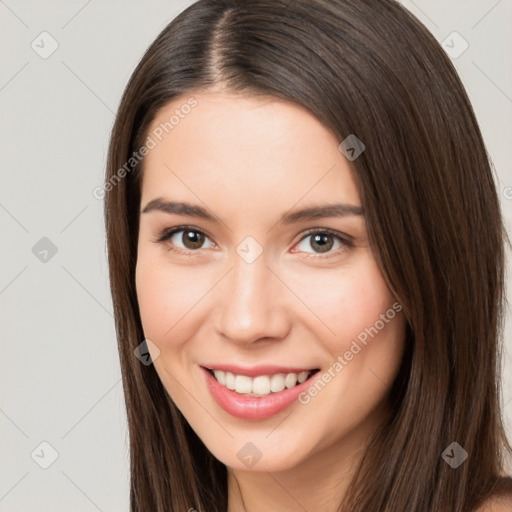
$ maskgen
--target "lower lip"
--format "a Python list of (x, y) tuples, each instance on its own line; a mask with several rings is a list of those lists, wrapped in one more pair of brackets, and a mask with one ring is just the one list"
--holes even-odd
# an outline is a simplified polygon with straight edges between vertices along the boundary
[(315, 376), (309, 378), (300, 384), (288, 389), (262, 397), (252, 397), (239, 394), (234, 391), (228, 389), (220, 384), (209, 371), (202, 367), (201, 369), (205, 375), (207, 385), (215, 401), (227, 412), (233, 416), (241, 419), (254, 420), (263, 420), (278, 414), (286, 409), (297, 400), (298, 396), (310, 386)]

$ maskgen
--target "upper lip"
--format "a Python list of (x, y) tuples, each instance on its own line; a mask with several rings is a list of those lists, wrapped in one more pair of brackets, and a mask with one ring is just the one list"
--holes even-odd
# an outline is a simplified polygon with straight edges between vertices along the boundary
[(288, 374), (289, 373), (300, 373), (306, 371), (313, 371), (319, 368), (305, 367), (294, 367), (270, 365), (259, 365), (248, 367), (243, 367), (238, 365), (224, 364), (210, 364), (206, 365), (201, 365), (205, 368), (211, 370), (219, 370), (232, 373), (236, 375), (243, 375), (251, 377), (266, 375), (272, 375), (280, 373)]

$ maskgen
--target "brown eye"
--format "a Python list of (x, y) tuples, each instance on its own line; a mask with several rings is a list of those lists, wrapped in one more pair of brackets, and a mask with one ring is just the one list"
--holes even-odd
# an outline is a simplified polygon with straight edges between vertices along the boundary
[(205, 245), (205, 241), (209, 241), (209, 245), (206, 245), (205, 248), (214, 247), (215, 245), (205, 233), (197, 229), (184, 226), (175, 228), (165, 229), (153, 242), (160, 243), (164, 243), (170, 246), (169, 249), (178, 252), (186, 253), (197, 252)]
[(338, 247), (335, 247), (336, 249), (341, 246), (343, 241), (339, 237), (329, 233), (321, 232), (311, 233), (303, 238), (298, 245), (299, 250), (312, 253), (310, 249), (313, 249), (313, 252), (322, 254), (328, 252), (332, 250), (335, 244), (336, 238), (338, 241)]
[[(331, 253), (334, 255), (339, 252), (354, 247), (353, 239), (347, 235), (345, 237), (329, 230), (323, 229), (324, 230), (318, 229), (317, 230), (309, 233), (304, 236), (296, 246), (298, 251), (309, 253), (311, 257), (315, 257), (315, 253), (318, 254), (316, 257), (321, 258), (320, 254)], [(328, 254), (324, 257), (329, 257), (331, 254)]]
[(311, 236), (310, 246), (318, 252), (323, 253), (328, 251), (332, 248), (334, 244), (333, 240), (333, 236), (328, 234), (315, 234)]
[(196, 231), (188, 230), (182, 230), (183, 234), (181, 240), (186, 249), (199, 249), (203, 245), (205, 238), (204, 234)]

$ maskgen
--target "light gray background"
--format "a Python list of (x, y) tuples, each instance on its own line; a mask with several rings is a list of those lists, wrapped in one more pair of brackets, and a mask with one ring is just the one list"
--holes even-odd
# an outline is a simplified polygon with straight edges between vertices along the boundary
[[(189, 5), (191, 1), (44, 1), (0, 0), (0, 96), (1, 181), (0, 196), (1, 250), (0, 299), (1, 314), (0, 405), (0, 511), (114, 511), (129, 510), (127, 431), (107, 272), (101, 201), (94, 198), (91, 191), (102, 183), (109, 134), (122, 90), (145, 49), (170, 20)], [(469, 48), (454, 61), (471, 98), (499, 177), (503, 208), (509, 227), (512, 216), (512, 80), (511, 53), (512, 0), (433, 1), (405, 0), (401, 3), (412, 10), (441, 43), (455, 30), (469, 43)], [(512, 387), (511, 370), (512, 318), (508, 319), (504, 396), (506, 426), (512, 431)], [(45, 236), (58, 248), (42, 262), (31, 249)], [(46, 30), (58, 44), (57, 50), (45, 60), (31, 47), (32, 41), (40, 53), (51, 49), (51, 38), (39, 35)], [(52, 461), (52, 449), (41, 442), (49, 443), (59, 456), (46, 470), (39, 466)], [(461, 41), (450, 36), (446, 44), (460, 50)]]

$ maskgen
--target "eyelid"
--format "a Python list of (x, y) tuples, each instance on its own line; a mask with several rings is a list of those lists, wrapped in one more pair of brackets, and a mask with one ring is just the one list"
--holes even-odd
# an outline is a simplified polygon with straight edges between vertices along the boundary
[[(327, 234), (339, 240), (342, 246), (336, 250), (325, 253), (305, 252), (305, 258), (311, 258), (314, 260), (325, 259), (338, 256), (342, 252), (355, 247), (355, 240), (352, 236), (327, 228), (312, 228), (302, 235), (298, 242), (294, 243), (294, 247), (300, 243), (309, 236), (317, 234)], [(303, 252), (301, 251), (292, 251), (295, 252)]]
[[(152, 240), (153, 242), (158, 243), (163, 243), (173, 236), (176, 232), (183, 231), (188, 231), (186, 230), (197, 232), (203, 234), (213, 242), (213, 238), (205, 230), (189, 225), (183, 225), (181, 226), (177, 226), (170, 228), (165, 228), (157, 235), (156, 239)], [(191, 252), (195, 252), (198, 250), (190, 251)]]
[[(350, 235), (327, 228), (322, 228), (316, 227), (308, 230), (302, 234), (298, 241), (294, 243), (294, 247), (304, 240), (307, 237), (318, 233), (331, 235), (336, 238), (347, 248), (354, 248), (354, 238)], [(155, 243), (164, 243), (170, 239), (175, 233), (182, 231), (193, 231), (202, 234), (216, 245), (212, 238), (205, 230), (189, 225), (182, 225), (170, 228), (166, 228), (161, 231), (153, 241)], [(326, 258), (337, 255), (340, 251), (344, 251), (344, 247), (337, 250), (325, 254), (317, 253), (305, 253), (310, 257), (317, 259)], [(173, 245), (172, 250), (191, 257), (194, 253), (198, 253), (201, 249), (190, 250), (186, 250)], [(304, 252), (302, 251), (292, 251), (295, 252)]]
[(328, 228), (312, 228), (304, 233), (300, 238), (299, 242), (308, 236), (313, 235), (319, 233), (324, 234), (328, 234), (341, 240), (347, 244), (354, 244), (354, 237), (344, 233)]

